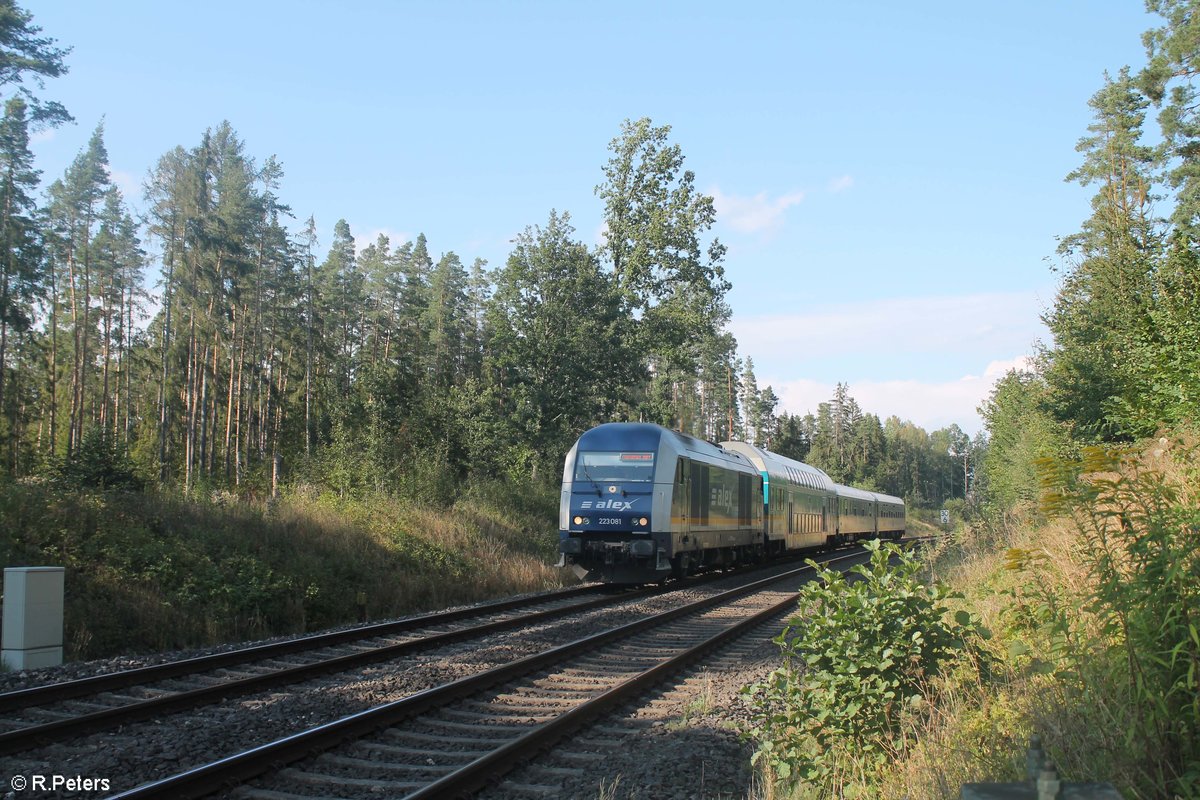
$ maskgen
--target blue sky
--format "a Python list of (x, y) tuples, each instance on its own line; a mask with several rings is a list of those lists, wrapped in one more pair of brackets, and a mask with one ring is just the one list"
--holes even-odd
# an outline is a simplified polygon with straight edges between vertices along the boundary
[(701, 190), (716, 198), (739, 353), (754, 359), (760, 384), (772, 383), (789, 412), (813, 411), (840, 380), (867, 411), (910, 419), (930, 431), (954, 422), (973, 433), (981, 427), (975, 410), (996, 378), (1046, 336), (1038, 316), (1053, 299), (1056, 237), (1073, 233), (1088, 213), (1089, 190), (1062, 181), (1079, 161), (1073, 148), (1091, 120), (1087, 102), (1109, 71), (1145, 62), (1140, 33), (1160, 23), (1135, 0), (1017, 0), (1002, 4), (923, 2), (602, 3), (498, 2), (70, 2), (48, 0), (24, 4), (45, 34), (72, 48), (68, 76), (48, 82), (41, 96), (65, 103), (77, 123), (37, 137), (34, 150), (47, 183), (60, 175), (103, 117), (113, 174), (134, 210), (142, 209), (141, 182), (163, 152), (197, 145), (204, 130), (228, 119), (259, 162), (274, 153), (286, 169), (280, 194), (301, 221), (314, 215), (324, 249), (337, 219), (346, 218), (361, 247), (385, 231), (395, 244), (424, 231), (433, 250), (502, 266), (516, 232), (545, 221), (551, 209), (570, 213), (580, 239), (595, 244), (601, 233), (601, 206), (593, 191), (622, 120), (645, 116), (671, 127)]

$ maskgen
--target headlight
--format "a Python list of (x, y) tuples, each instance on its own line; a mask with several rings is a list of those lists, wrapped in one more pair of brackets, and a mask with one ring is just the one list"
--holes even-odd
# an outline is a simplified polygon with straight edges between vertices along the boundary
[(645, 516), (638, 519), (638, 525), (644, 527), (648, 525), (648, 520)]
[(587, 518), (580, 516), (574, 516), (573, 523), (578, 526), (582, 525), (589, 524), (590, 520)]

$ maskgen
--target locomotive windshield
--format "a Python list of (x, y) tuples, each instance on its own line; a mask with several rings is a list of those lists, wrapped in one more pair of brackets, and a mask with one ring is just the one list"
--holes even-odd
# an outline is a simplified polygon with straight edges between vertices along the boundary
[(650, 452), (584, 452), (577, 455), (575, 474), (575, 480), (598, 483), (615, 482), (653, 482), (654, 472), (654, 454)]

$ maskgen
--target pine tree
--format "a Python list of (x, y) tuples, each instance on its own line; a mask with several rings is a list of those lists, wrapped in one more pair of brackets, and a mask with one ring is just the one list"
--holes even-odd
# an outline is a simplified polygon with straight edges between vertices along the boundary
[[(87, 390), (93, 339), (92, 295), (94, 290), (92, 271), (92, 240), (105, 197), (111, 186), (107, 173), (108, 159), (101, 122), (94, 131), (86, 149), (79, 154), (61, 179), (50, 187), (49, 229), (52, 245), (51, 252), (66, 292), (70, 315), (72, 355), (67, 441), (67, 455), (71, 454), (81, 440), (86, 423)], [(52, 356), (51, 383), (57, 384), (56, 356)], [(51, 441), (52, 452), (58, 443)], [(57, 329), (51, 333), (57, 340)], [(57, 297), (50, 301), (58, 305)]]
[(779, 435), (780, 427), (780, 421), (776, 414), (776, 410), (780, 401), (772, 387), (769, 385), (759, 391), (756, 402), (758, 426), (755, 431), (755, 440), (770, 450), (773, 443)]
[(331, 382), (330, 390), (343, 395), (348, 392), (354, 372), (358, 327), (358, 312), (361, 307), (362, 283), (357, 267), (355, 241), (345, 220), (339, 220), (334, 227), (333, 239), (326, 259), (317, 270), (318, 304), (324, 347), (317, 350), (324, 356), (326, 365), (325, 373)]
[(188, 155), (181, 146), (160, 157), (146, 185), (146, 199), (150, 202), (149, 232), (161, 241), (163, 278), (160, 315), (151, 327), (158, 330), (159, 368), (157, 393), (158, 441), (157, 455), (160, 481), (165, 484), (170, 476), (171, 443), (170, 430), (178, 412), (174, 398), (180, 394), (178, 372), (173, 372), (172, 346), (178, 346), (174, 324), (180, 319), (175, 313), (177, 302), (177, 276), (182, 274), (187, 243), (186, 230), (197, 191), (189, 183), (192, 176)]
[(127, 343), (132, 331), (133, 306), (140, 297), (140, 286), (145, 258), (137, 233), (137, 225), (125, 208), (120, 191), (115, 187), (110, 187), (106, 194), (97, 233), (93, 243), (95, 276), (98, 288), (101, 368), (98, 424), (114, 442), (128, 440), (128, 418), (121, 420), (122, 411), (128, 414), (129, 399), (121, 378), (128, 377)]
[(45, 102), (39, 100), (25, 84), (26, 79), (40, 89), (44, 88), (44, 78), (60, 77), (68, 71), (63, 60), (71, 48), (58, 48), (54, 39), (40, 36), (41, 28), (32, 24), (32, 14), (18, 7), (12, 0), (0, 0), (0, 86), (16, 92), (10, 99), (20, 98), (25, 104), (30, 121), (36, 126), (56, 126), (73, 120), (61, 104), (53, 101)]
[(802, 462), (809, 462), (812, 437), (812, 430), (815, 426), (815, 418), (811, 415), (804, 417), (789, 414), (785, 412), (779, 416), (777, 423), (777, 432), (764, 445), (767, 449)]
[(1172, 224), (1193, 243), (1200, 241), (1200, 114), (1197, 109), (1200, 96), (1194, 83), (1200, 72), (1200, 18), (1195, 0), (1146, 0), (1147, 11), (1163, 16), (1166, 25), (1146, 32), (1143, 37), (1149, 62), (1138, 76), (1139, 87), (1161, 111), (1158, 117), (1166, 146), (1169, 168), (1167, 176), (1168, 184), (1175, 192), (1175, 204), (1171, 216)]
[(1152, 276), (1160, 242), (1151, 211), (1154, 150), (1139, 143), (1147, 101), (1137, 92), (1127, 67), (1115, 81), (1106, 76), (1105, 86), (1089, 101), (1097, 117), (1076, 149), (1084, 154), (1084, 163), (1067, 178), (1098, 189), (1092, 201), (1093, 213), (1079, 233), (1064, 239), (1059, 252), (1070, 263), (1052, 311), (1043, 318), (1054, 336), (1054, 351), (1046, 363), (1045, 376), (1050, 388), (1048, 400), (1058, 418), (1076, 425), (1082, 437), (1105, 438), (1137, 434), (1141, 382), (1128, 355), (1152, 334), (1147, 330), (1152, 302)]
[(363, 345), (368, 355), (366, 359), (373, 367), (390, 357), (390, 342), (401, 301), (403, 280), (392, 251), (389, 238), (381, 233), (374, 242), (364, 247), (358, 256), (358, 266), (363, 276), (364, 286), (364, 320)]
[(760, 444), (763, 440), (763, 422), (759, 400), (759, 392), (752, 359), (747, 356), (741, 380), (741, 393), (739, 401), (743, 410), (744, 428), (740, 437), (752, 444)]
[(459, 376), (467, 346), (468, 324), (468, 298), (467, 294), (468, 276), (458, 256), (451, 251), (441, 257), (430, 276), (427, 305), (422, 318), (422, 329), (426, 331), (427, 347), (424, 360), (426, 364), (425, 371), (436, 391), (446, 392)]
[(7, 402), (5, 392), (10, 360), (10, 337), (23, 335), (31, 329), (35, 314), (34, 303), (43, 292), (45, 283), (40, 236), (36, 220), (37, 209), (31, 193), (36, 189), (40, 173), (33, 168), (33, 157), (30, 152), (25, 103), (20, 97), (8, 100), (0, 127), (0, 414), (9, 422), (3, 434), (8, 443), (6, 463), (9, 471), (16, 470), (15, 457), (18, 403)]
[(304, 306), (303, 311), (305, 335), (304, 404), (304, 452), (306, 457), (311, 455), (315, 434), (313, 423), (315, 412), (314, 406), (315, 346), (318, 326), (317, 283), (314, 252), (317, 245), (317, 240), (315, 219), (310, 216), (300, 237), (300, 255), (303, 274), (301, 280)]

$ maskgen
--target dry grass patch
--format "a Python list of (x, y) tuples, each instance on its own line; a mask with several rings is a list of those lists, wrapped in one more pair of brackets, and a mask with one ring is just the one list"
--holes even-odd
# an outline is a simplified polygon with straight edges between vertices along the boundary
[(241, 503), (224, 495), (204, 502), (168, 495), (64, 492), (45, 485), (0, 485), (0, 555), (8, 565), (58, 564), (67, 567), (67, 640), (70, 658), (91, 658), (119, 653), (184, 648), (312, 630), (359, 621), (364, 597), (369, 618), (385, 618), (555, 587), (573, 579), (554, 567), (555, 516), (552, 502), (530, 502), (527, 509), (497, 508), (484, 497), (467, 496), (451, 509), (420, 508), (386, 495), (347, 500), (309, 490), (266, 504)]

